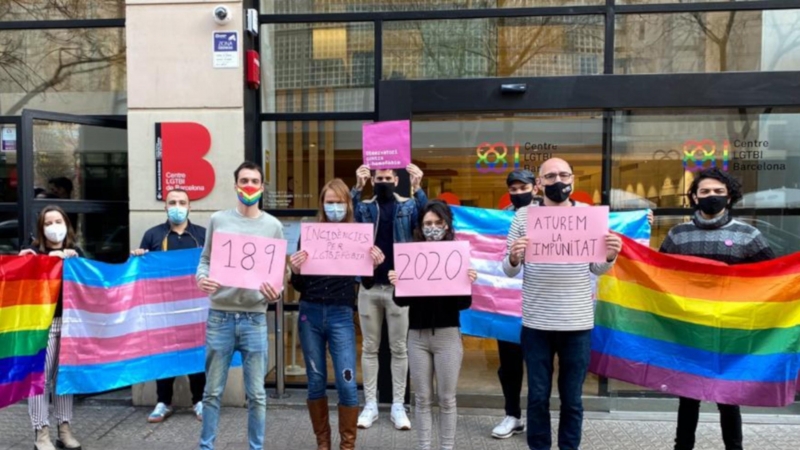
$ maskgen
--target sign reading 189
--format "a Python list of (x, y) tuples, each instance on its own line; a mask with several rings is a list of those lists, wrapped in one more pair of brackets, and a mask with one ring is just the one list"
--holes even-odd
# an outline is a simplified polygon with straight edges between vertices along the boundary
[(280, 291), (283, 286), (286, 267), (286, 240), (221, 232), (215, 232), (212, 237), (212, 245), (209, 277), (224, 286), (258, 290), (263, 282), (268, 282), (275, 289)]

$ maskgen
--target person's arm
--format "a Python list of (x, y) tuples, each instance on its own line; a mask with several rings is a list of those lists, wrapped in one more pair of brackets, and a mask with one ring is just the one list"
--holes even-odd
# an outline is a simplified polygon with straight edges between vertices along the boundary
[(511, 252), (510, 251), (515, 241), (525, 236), (525, 221), (522, 217), (522, 212), (525, 209), (520, 209), (515, 215), (512, 221), (507, 238), (507, 247), (505, 256), (503, 260), (503, 269), (505, 274), (509, 277), (516, 277), (521, 271), (525, 260), (520, 261), (516, 266), (511, 264), (510, 256)]
[(427, 195), (424, 190), (420, 186), (413, 194), (414, 200), (417, 208), (417, 212), (423, 211), (428, 201)]
[(670, 230), (661, 245), (659, 249), (660, 253), (672, 254), (676, 253), (675, 250), (675, 246), (673, 238), (673, 232), (674, 231)]
[(747, 249), (748, 253), (747, 262), (753, 263), (765, 261), (773, 259), (776, 257), (768, 242), (760, 231), (756, 230), (754, 237), (748, 245)]
[(352, 207), (353, 207), (355, 221), (359, 223), (364, 223), (364, 218), (360, 207), (361, 200), (361, 196), (362, 192), (354, 186), (351, 190)]
[(210, 261), (214, 227), (215, 227), (213, 215), (207, 228), (205, 242), (197, 270), (196, 278), (198, 281), (209, 276), (210, 266)]

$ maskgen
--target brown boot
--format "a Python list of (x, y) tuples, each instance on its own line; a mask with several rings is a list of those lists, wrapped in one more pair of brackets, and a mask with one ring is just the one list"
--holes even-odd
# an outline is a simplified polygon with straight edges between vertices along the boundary
[(316, 400), (307, 400), (308, 407), (313, 429), (316, 436), (317, 444), (317, 450), (330, 450), (331, 446), (331, 430), (329, 420), (328, 398), (324, 397)]
[(354, 450), (357, 433), (357, 424), (359, 412), (358, 406), (350, 407), (338, 405), (338, 413), (340, 440), (340, 450)]

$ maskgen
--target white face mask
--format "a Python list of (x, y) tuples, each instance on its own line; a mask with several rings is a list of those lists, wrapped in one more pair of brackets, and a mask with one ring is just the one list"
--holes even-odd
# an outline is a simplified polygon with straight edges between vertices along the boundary
[(67, 235), (67, 229), (65, 224), (57, 224), (52, 224), (44, 228), (44, 234), (48, 241), (55, 243), (62, 243)]

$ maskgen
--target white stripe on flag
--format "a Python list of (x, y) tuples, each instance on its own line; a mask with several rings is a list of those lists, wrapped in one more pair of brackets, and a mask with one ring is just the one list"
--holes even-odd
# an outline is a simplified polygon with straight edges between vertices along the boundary
[(189, 300), (141, 305), (122, 312), (105, 314), (101, 313), (92, 313), (80, 310), (64, 309), (62, 337), (79, 338), (108, 338), (117, 337), (132, 333), (199, 323), (203, 323), (207, 320), (209, 304), (208, 297)]

